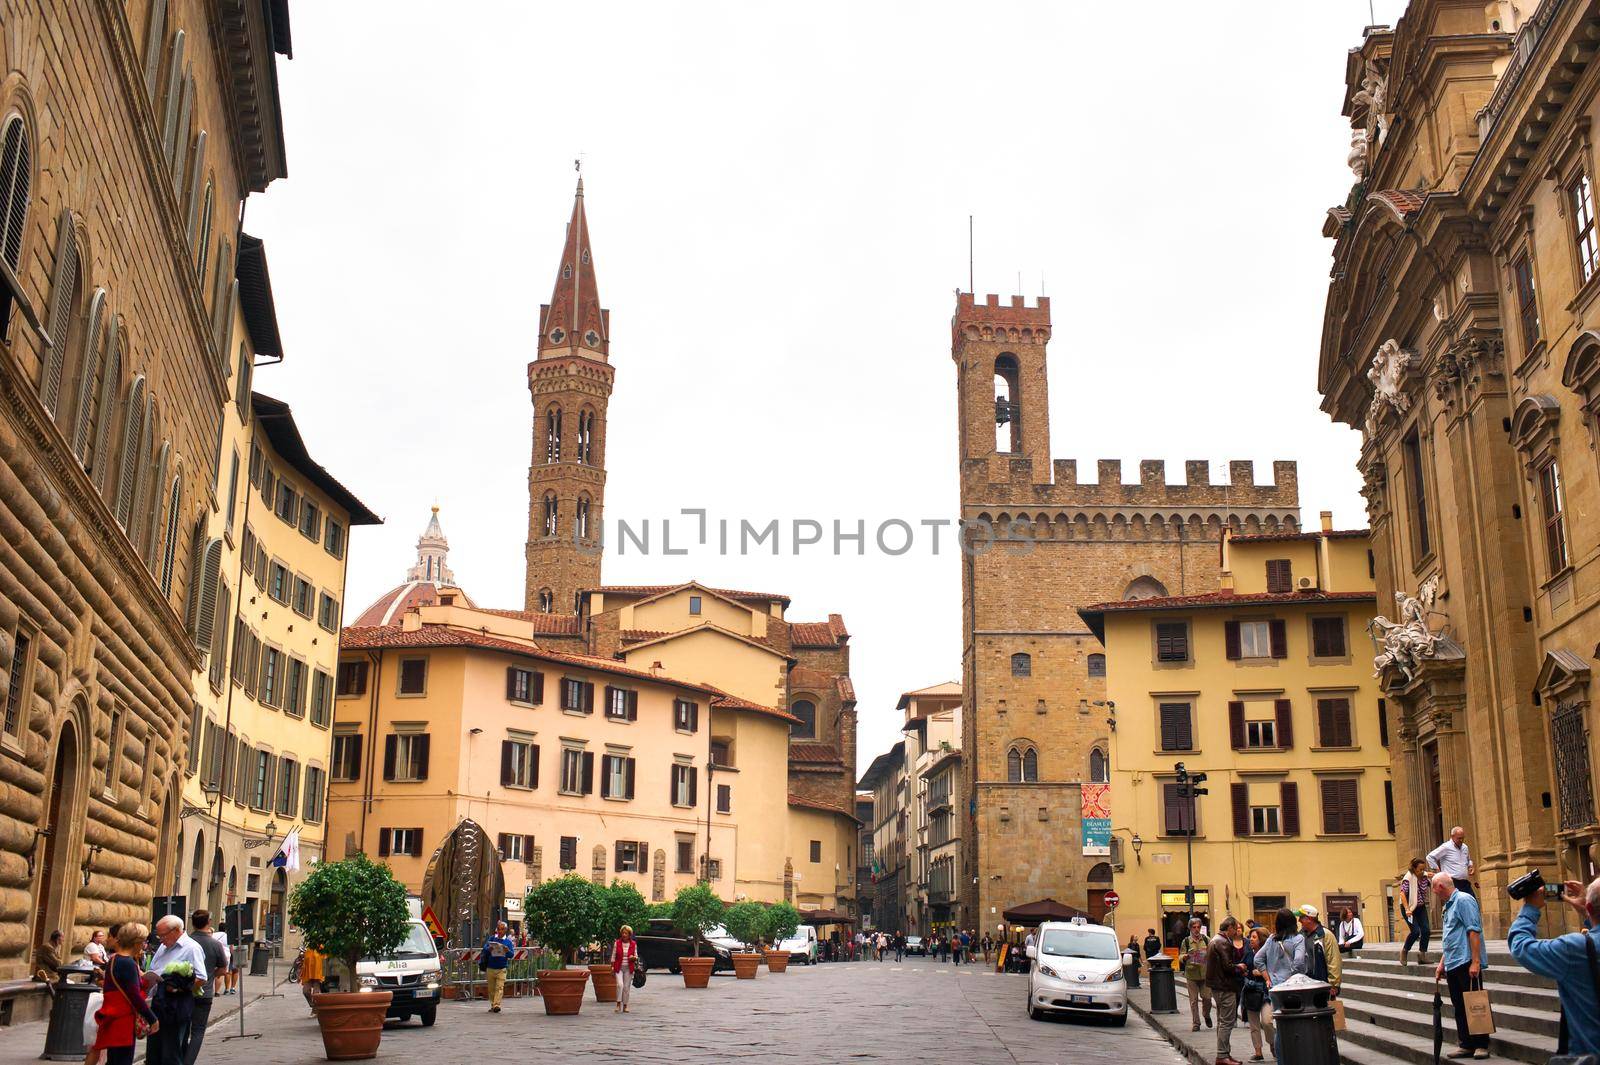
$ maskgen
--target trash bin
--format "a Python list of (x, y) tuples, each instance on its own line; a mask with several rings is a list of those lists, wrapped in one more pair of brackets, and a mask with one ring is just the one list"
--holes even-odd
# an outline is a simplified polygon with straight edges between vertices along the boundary
[(73, 965), (58, 967), (56, 971), (61, 977), (55, 988), (42, 1058), (46, 1060), (69, 1061), (82, 1061), (86, 1052), (83, 1037), (83, 1026), (87, 1001), (91, 994), (100, 989), (89, 980), (96, 971), (94, 966), (85, 960)]
[(1175, 1014), (1178, 1012), (1175, 985), (1175, 976), (1172, 958), (1164, 954), (1157, 954), (1149, 959), (1150, 996), (1150, 1012), (1155, 1013)]
[(1140, 987), (1139, 968), (1135, 954), (1130, 951), (1124, 951), (1122, 955), (1123, 968), (1127, 986), (1131, 989)]
[(1298, 974), (1271, 989), (1273, 1021), (1277, 1031), (1280, 1060), (1300, 1065), (1339, 1065), (1340, 1060), (1334, 1027), (1334, 1011), (1329, 1005), (1330, 985)]
[(272, 954), (272, 950), (270, 944), (251, 944), (251, 955), (250, 976), (268, 976), (270, 962)]

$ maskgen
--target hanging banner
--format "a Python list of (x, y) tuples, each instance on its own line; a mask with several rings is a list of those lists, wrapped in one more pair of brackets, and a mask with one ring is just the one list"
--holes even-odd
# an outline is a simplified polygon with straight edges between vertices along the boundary
[(1081, 785), (1081, 813), (1083, 840), (1083, 856), (1110, 856), (1111, 822), (1109, 805), (1110, 787), (1108, 783), (1086, 783)]

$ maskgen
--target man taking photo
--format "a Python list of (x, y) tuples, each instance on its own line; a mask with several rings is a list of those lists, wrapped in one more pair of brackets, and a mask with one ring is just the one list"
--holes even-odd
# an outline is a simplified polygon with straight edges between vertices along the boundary
[(1574, 1055), (1600, 1054), (1600, 935), (1595, 926), (1600, 923), (1600, 877), (1585, 887), (1575, 880), (1564, 883), (1562, 899), (1576, 909), (1584, 930), (1547, 940), (1538, 939), (1538, 923), (1547, 898), (1544, 890), (1534, 890), (1526, 899), (1508, 934), (1509, 951), (1520, 966), (1556, 982), (1570, 1045), (1563, 1051)]

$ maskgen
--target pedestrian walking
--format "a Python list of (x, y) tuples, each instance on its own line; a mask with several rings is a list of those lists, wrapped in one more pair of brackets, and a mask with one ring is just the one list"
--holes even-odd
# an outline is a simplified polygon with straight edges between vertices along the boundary
[(1545, 891), (1535, 890), (1522, 900), (1522, 907), (1508, 934), (1510, 954), (1520, 965), (1555, 982), (1566, 1024), (1567, 1045), (1558, 1048), (1558, 1052), (1575, 1055), (1600, 1054), (1600, 982), (1595, 973), (1600, 951), (1600, 877), (1585, 887), (1577, 881), (1565, 881), (1561, 898), (1575, 909), (1583, 930), (1548, 940), (1538, 939), (1538, 923), (1547, 897)]
[(983, 961), (986, 966), (990, 963), (993, 950), (993, 940), (990, 933), (985, 932), (981, 940), (983, 955)]
[(963, 936), (959, 931), (952, 931), (951, 938), (951, 955), (953, 964), (959, 966), (962, 960)]
[[(160, 1021), (160, 1031), (150, 1037), (147, 1059), (152, 1065), (186, 1065), (191, 1032), (196, 987), (209, 979), (205, 956), (200, 947), (185, 931), (182, 917), (167, 914), (156, 923), (156, 937), (161, 944), (152, 957), (143, 978), (146, 989), (153, 992), (152, 1007)], [(186, 962), (192, 969), (189, 975), (165, 975), (166, 967)]]
[(1350, 907), (1346, 907), (1342, 913), (1338, 929), (1338, 949), (1341, 954), (1353, 954), (1364, 945), (1364, 928), (1360, 918)]
[(1207, 948), (1204, 963), (1205, 983), (1215, 1008), (1216, 1026), (1216, 1048), (1215, 1065), (1243, 1065), (1231, 1053), (1231, 1037), (1238, 1015), (1240, 991), (1242, 987), (1244, 967), (1233, 941), (1238, 922), (1234, 917), (1226, 916), (1221, 923), (1217, 935), (1212, 938)]
[(135, 922), (127, 922), (120, 926), (112, 941), (113, 952), (109, 958), (102, 1008), (95, 1014), (96, 1034), (90, 1055), (104, 1054), (104, 1065), (132, 1065), (141, 1023), (153, 1041), (160, 1033), (159, 1020), (147, 1001), (142, 985), (139, 965), (148, 931), (144, 926)]
[(1336, 938), (1320, 921), (1320, 911), (1314, 906), (1305, 903), (1296, 911), (1306, 943), (1307, 963), (1307, 976), (1330, 984), (1330, 999), (1338, 996), (1342, 982), (1341, 956)]
[(1242, 961), (1245, 967), (1245, 973), (1240, 995), (1240, 1007), (1248, 1027), (1253, 1050), (1250, 1061), (1264, 1061), (1262, 1012), (1267, 1000), (1266, 971), (1261, 967), (1259, 955), (1267, 940), (1268, 934), (1263, 926), (1255, 925), (1245, 938)]
[(1163, 951), (1163, 943), (1154, 928), (1149, 928), (1143, 943), (1145, 958), (1152, 958)]
[(1206, 954), (1210, 944), (1204, 936), (1200, 917), (1191, 917), (1189, 924), (1189, 932), (1180, 945), (1180, 955), (1184, 960), (1184, 973), (1192, 1020), (1192, 1031), (1200, 1031), (1202, 1016), (1206, 1027), (1213, 1027), (1212, 1002), (1206, 984)]
[[(1300, 930), (1295, 912), (1283, 907), (1275, 916), (1275, 930), (1258, 954), (1256, 964), (1265, 974), (1269, 989), (1298, 974), (1308, 974), (1308, 965), (1305, 938)], [(1281, 1028), (1274, 1024), (1274, 1057), (1281, 1062)]]
[(1465, 837), (1464, 829), (1460, 826), (1451, 828), (1450, 837), (1428, 854), (1427, 859), (1431, 869), (1448, 873), (1458, 890), (1475, 895), (1470, 879), (1475, 869)]
[(612, 968), (617, 984), (617, 1004), (615, 1012), (625, 1013), (629, 1012), (633, 976), (638, 966), (638, 953), (631, 926), (622, 925), (612, 948)]
[(1431, 934), (1428, 897), (1430, 893), (1429, 878), (1424, 860), (1414, 856), (1399, 884), (1402, 916), (1408, 927), (1408, 933), (1401, 950), (1402, 969), (1406, 966), (1408, 954), (1414, 942), (1418, 945), (1418, 964), (1425, 964)]
[(1432, 880), (1432, 891), (1442, 904), (1442, 956), (1436, 967), (1435, 977), (1446, 981), (1455, 1016), (1459, 1048), (1447, 1055), (1450, 1059), (1489, 1058), (1489, 1036), (1469, 1033), (1464, 993), (1481, 987), (1481, 971), (1486, 962), (1480, 909), (1475, 896), (1459, 887), (1455, 878), (1448, 871), (1442, 870)]
[[(205, 1038), (214, 999), (214, 981), (206, 980), (201, 983), (198, 992), (194, 995), (189, 1040), (184, 1059), (185, 1065), (195, 1065)], [(211, 917), (209, 911), (200, 908), (191, 914), (191, 938), (199, 947), (205, 959), (207, 973), (214, 973), (225, 969), (228, 963), (225, 948), (211, 935)]]
[(516, 948), (509, 934), (509, 929), (506, 921), (498, 921), (493, 934), (486, 938), (479, 955), (479, 968), (485, 972), (487, 998), (489, 1002), (488, 1012), (501, 1013), (508, 965)]
[(211, 971), (212, 981), (215, 994), (225, 996), (229, 994), (228, 971), (232, 965), (232, 957), (233, 949), (228, 939), (225, 929), (212, 928), (211, 937), (222, 946), (224, 955), (224, 963), (221, 968)]

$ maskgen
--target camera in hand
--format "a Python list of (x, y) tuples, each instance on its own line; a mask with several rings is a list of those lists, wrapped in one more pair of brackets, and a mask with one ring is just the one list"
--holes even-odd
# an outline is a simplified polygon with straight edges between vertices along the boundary
[(1559, 893), (1559, 885), (1553, 892), (1544, 879), (1540, 870), (1534, 869), (1509, 884), (1506, 890), (1511, 899), (1521, 901), (1527, 899), (1536, 892), (1543, 891), (1548, 895)]

